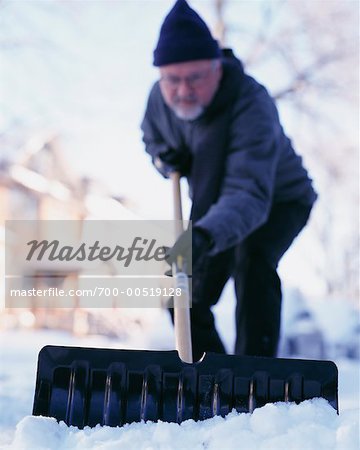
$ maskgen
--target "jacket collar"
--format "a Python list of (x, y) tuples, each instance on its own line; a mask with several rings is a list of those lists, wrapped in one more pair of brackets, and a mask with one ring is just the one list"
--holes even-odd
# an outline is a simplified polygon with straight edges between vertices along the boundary
[(235, 57), (231, 49), (223, 49), (222, 63), (223, 73), (219, 87), (210, 105), (206, 108), (204, 114), (198, 119), (205, 118), (210, 118), (215, 114), (227, 107), (233, 102), (236, 97), (235, 93), (240, 89), (244, 75), (244, 70), (241, 61)]

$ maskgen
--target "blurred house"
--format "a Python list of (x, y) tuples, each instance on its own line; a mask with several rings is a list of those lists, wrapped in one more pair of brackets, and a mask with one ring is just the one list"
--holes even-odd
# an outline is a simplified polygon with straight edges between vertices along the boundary
[(0, 164), (0, 220), (2, 224), (6, 220), (37, 220), (50, 219), (81, 220), (86, 213), (84, 206), (84, 200), (86, 185), (83, 180), (73, 174), (69, 165), (64, 159), (56, 137), (45, 134), (30, 138), (24, 146), (20, 145), (6, 149), (2, 153)]
[(285, 292), (284, 297), (284, 301), (282, 327), (282, 334), (279, 352), (282, 357), (301, 357), (313, 359), (323, 359), (325, 356), (325, 343), (323, 333), (315, 317), (309, 309), (301, 292), (297, 289), (292, 289)]
[(331, 301), (325, 300), (316, 308), (313, 309), (321, 322), (321, 326), (325, 337), (326, 345), (326, 357), (329, 359), (336, 359), (347, 358), (360, 360), (360, 318), (359, 309), (351, 305), (346, 298), (335, 298)]
[[(124, 204), (124, 199), (111, 196), (107, 191), (94, 180), (77, 176), (72, 170), (70, 164), (65, 160), (57, 137), (48, 133), (44, 133), (30, 138), (25, 142), (1, 142), (3, 147), (0, 162), (0, 239), (0, 270), (5, 276), (5, 221), (14, 220), (74, 220), (79, 224), (79, 236), (82, 231), (82, 224), (85, 219), (135, 219), (136, 217)], [(89, 328), (87, 324), (89, 313), (79, 313), (78, 298), (74, 297), (71, 308), (38, 308), (35, 297), (31, 299), (30, 309), (11, 308), (11, 298), (5, 303), (5, 290), (2, 286), (0, 299), (3, 306), (0, 310), (0, 327), (10, 325), (56, 328), (61, 328), (78, 332), (84, 332)], [(32, 273), (23, 289), (55, 287), (77, 288), (80, 269), (65, 264), (56, 268), (43, 266), (40, 273)], [(15, 252), (17, 243), (11, 241), (11, 227), (8, 227), (7, 244)], [(91, 323), (99, 323), (98, 319), (92, 319)], [(107, 329), (107, 325), (103, 323), (100, 327)], [(49, 298), (49, 306), (54, 299)]]
[(346, 358), (360, 360), (360, 322), (354, 326), (350, 326), (348, 331), (345, 336), (330, 343), (329, 345), (328, 358), (334, 359), (341, 358)]
[(282, 349), (284, 356), (294, 357), (299, 356), (314, 359), (324, 359), (325, 355), (325, 344), (322, 332), (310, 311), (305, 310), (300, 312), (294, 318), (291, 328), (285, 336)]
[(308, 303), (299, 289), (286, 289), (284, 293), (282, 319), (282, 330), (278, 356), (285, 357), (301, 357), (313, 359), (327, 359), (334, 360), (342, 358), (360, 359), (360, 320), (359, 311), (351, 307), (350, 303), (343, 299), (334, 300), (324, 299), (318, 299), (310, 303)]

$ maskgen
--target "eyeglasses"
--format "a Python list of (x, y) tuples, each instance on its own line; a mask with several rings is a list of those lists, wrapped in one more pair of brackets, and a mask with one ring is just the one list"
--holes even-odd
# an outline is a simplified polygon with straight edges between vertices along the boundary
[(180, 77), (175, 75), (167, 74), (161, 76), (160, 81), (162, 83), (166, 86), (172, 89), (177, 89), (181, 84), (184, 81), (188, 87), (193, 88), (197, 88), (201, 86), (206, 80), (209, 76), (213, 69), (213, 68), (208, 69), (208, 70), (200, 72), (196, 72), (190, 75), (184, 77)]

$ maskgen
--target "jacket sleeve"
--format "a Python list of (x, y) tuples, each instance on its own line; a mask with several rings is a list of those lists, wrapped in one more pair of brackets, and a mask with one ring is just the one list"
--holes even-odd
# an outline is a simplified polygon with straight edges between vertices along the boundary
[(225, 154), (225, 171), (220, 194), (217, 202), (212, 205), (208, 211), (196, 224), (210, 233), (214, 243), (210, 254), (216, 254), (239, 243), (267, 220), (271, 206), (276, 169), (278, 163), (280, 150), (279, 145), (279, 136), (282, 131), (275, 106), (264, 88), (261, 88), (251, 99), (239, 101), (235, 104), (231, 120), (229, 139)]
[(152, 162), (158, 171), (167, 179), (170, 173), (176, 171), (183, 175), (187, 175), (191, 168), (192, 157), (188, 148), (181, 143), (176, 143), (173, 139), (173, 146), (170, 146), (160, 129), (169, 128), (169, 120), (166, 109), (164, 105), (158, 84), (155, 84), (150, 94), (144, 118), (141, 126), (143, 133), (143, 140), (145, 144), (145, 150), (152, 157)]
[(156, 115), (160, 114), (156, 110), (156, 86), (155, 84), (150, 93), (144, 117), (141, 125), (141, 129), (143, 133), (143, 141), (145, 144), (145, 150), (152, 158), (153, 164), (155, 159), (159, 154), (167, 152), (169, 149), (155, 123), (153, 119)]

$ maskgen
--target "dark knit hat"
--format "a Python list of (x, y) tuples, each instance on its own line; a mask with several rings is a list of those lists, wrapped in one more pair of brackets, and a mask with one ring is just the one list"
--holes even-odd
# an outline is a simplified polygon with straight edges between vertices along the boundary
[(209, 30), (206, 24), (200, 16), (192, 9), (189, 6), (185, 0), (177, 0), (174, 6), (165, 18), (160, 30), (159, 38), (156, 49), (154, 51), (154, 60), (153, 64), (158, 67), (169, 64), (204, 59), (214, 59), (220, 57), (220, 50), (217, 41), (213, 39)]

